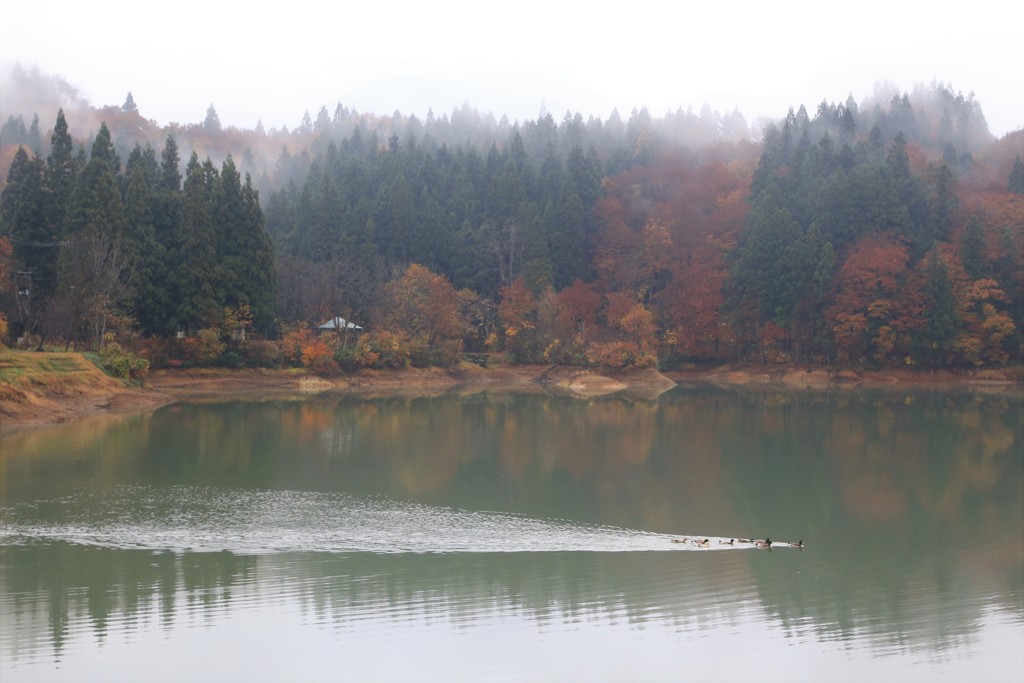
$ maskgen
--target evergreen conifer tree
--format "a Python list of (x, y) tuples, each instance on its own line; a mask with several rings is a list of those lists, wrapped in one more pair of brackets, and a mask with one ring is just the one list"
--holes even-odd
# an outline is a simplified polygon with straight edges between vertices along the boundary
[(276, 293), (276, 277), (273, 245), (266, 230), (264, 216), (259, 204), (259, 197), (251, 182), (251, 178), (247, 173), (242, 191), (242, 231), (240, 235), (242, 259), (240, 272), (237, 277), (240, 284), (238, 303), (250, 305), (254, 329), (263, 334), (270, 334), (273, 330)]
[(925, 302), (925, 313), (926, 325), (922, 335), (926, 356), (933, 367), (942, 367), (945, 363), (947, 351), (951, 346), (959, 325), (959, 320), (947, 267), (939, 254), (937, 247), (933, 245), (929, 255), (926, 267)]
[(47, 166), (51, 189), (54, 193), (56, 203), (59, 208), (59, 234), (63, 234), (66, 229), (64, 224), (70, 207), (79, 169), (74, 153), (72, 137), (70, 137), (63, 109), (59, 109), (51, 140), (50, 153), (47, 159)]
[(19, 266), (15, 279), (21, 321), (30, 332), (34, 330), (43, 309), (56, 289), (60, 246), (59, 221), (59, 208), (55, 202), (55, 196), (48, 184), (48, 176), (44, 162), (38, 157), (30, 158), (25, 147), (19, 147), (12, 162), (0, 202), (0, 233), (8, 237), (13, 247), (13, 255)]
[(197, 155), (193, 152), (188, 164), (183, 190), (182, 213), (178, 250), (179, 256), (176, 283), (178, 305), (174, 320), (178, 328), (188, 332), (195, 332), (221, 313), (215, 290), (217, 275), (216, 233), (214, 229), (212, 210), (213, 181), (212, 164), (205, 166), (199, 163)]
[(976, 214), (972, 214), (968, 220), (961, 238), (960, 251), (961, 262), (967, 274), (973, 281), (990, 275), (991, 268), (985, 253), (985, 244), (984, 229), (981, 221)]
[(237, 276), (242, 267), (241, 261), (245, 258), (243, 241), (245, 230), (243, 215), (242, 189), (240, 176), (231, 156), (227, 157), (215, 179), (211, 201), (211, 218), (216, 237), (214, 245), (218, 261), (215, 288), (217, 300), (228, 306), (236, 306), (241, 299), (242, 284)]
[(1022, 162), (1021, 156), (1018, 154), (1015, 159), (1011, 172), (1008, 178), (1008, 192), (1020, 195), (1024, 195), (1024, 162)]
[(203, 124), (203, 129), (208, 133), (219, 133), (222, 129), (221, 121), (218, 114), (212, 103), (208, 107)]
[(38, 114), (34, 114), (28, 130), (26, 143), (37, 157), (42, 155), (42, 145), (43, 139), (40, 127), (39, 118)]
[(158, 170), (154, 156), (148, 169), (145, 164), (133, 164), (131, 157), (127, 166), (129, 175), (125, 197), (125, 208), (127, 232), (131, 239), (131, 250), (136, 259), (136, 276), (131, 284), (129, 295), (132, 312), (144, 333), (171, 334), (174, 330), (168, 325), (171, 315), (168, 285), (166, 249), (156, 239), (153, 216), (160, 205), (158, 197), (159, 190), (153, 184), (154, 172)]
[(547, 251), (552, 261), (554, 285), (557, 291), (563, 289), (578, 279), (584, 282), (587, 278), (588, 270), (586, 243), (586, 210), (577, 190), (574, 173), (567, 173), (562, 184), (562, 188), (547, 228), (549, 242)]
[(125, 228), (123, 206), (117, 180), (117, 175), (120, 169), (120, 161), (114, 149), (108, 128), (104, 122), (94, 141), (90, 157), (78, 181), (75, 194), (75, 202), (70, 223), (72, 233), (79, 233), (85, 230), (97, 230), (113, 237), (123, 236)]

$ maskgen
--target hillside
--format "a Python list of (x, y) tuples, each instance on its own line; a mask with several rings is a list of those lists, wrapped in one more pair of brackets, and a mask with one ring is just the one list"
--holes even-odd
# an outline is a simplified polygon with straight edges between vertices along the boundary
[[(418, 122), (414, 117), (373, 118), (340, 107), (333, 118), (325, 110), (290, 133), (224, 129), (212, 107), (202, 125), (163, 128), (142, 118), (132, 97), (121, 108), (58, 111), (50, 135), (45, 119), (11, 117), (0, 132), (0, 161), (11, 159), (0, 201), (0, 313), (12, 343), (70, 342), (80, 348), (100, 347), (107, 336), (157, 367), (306, 368), (328, 375), (357, 368), (450, 367), (464, 354), (500, 354), (513, 364), (677, 369), (690, 362), (973, 370), (1019, 364), (1024, 348), (1024, 130), (993, 138), (978, 101), (939, 83), (900, 96), (797, 107), (756, 134), (736, 120), (682, 111), (655, 118), (643, 109), (602, 121), (567, 114), (559, 124), (551, 115), (513, 124), (483, 120), (466, 109)], [(361, 338), (323, 337), (315, 328), (332, 317), (344, 317)], [(81, 125), (100, 127), (82, 138)]]

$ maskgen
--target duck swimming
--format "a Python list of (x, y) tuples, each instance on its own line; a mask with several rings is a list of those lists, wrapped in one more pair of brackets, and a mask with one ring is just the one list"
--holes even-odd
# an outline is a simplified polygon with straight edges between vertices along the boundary
[(673, 544), (674, 543), (686, 543), (690, 540), (689, 539), (685, 537), (681, 539), (672, 539)]
[(694, 539), (694, 544), (700, 547), (709, 547), (711, 541), (707, 538), (701, 540)]
[(791, 542), (787, 544), (790, 547), (794, 547), (802, 549), (805, 547), (804, 542), (801, 540), (795, 543)]
[(767, 538), (763, 541), (759, 540), (755, 540), (754, 543), (758, 548), (765, 549), (771, 549), (772, 543), (771, 538)]

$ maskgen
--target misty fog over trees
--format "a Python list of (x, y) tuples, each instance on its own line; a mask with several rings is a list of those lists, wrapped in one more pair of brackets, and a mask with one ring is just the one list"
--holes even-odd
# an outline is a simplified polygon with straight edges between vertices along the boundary
[[(243, 130), (223, 126), (212, 103), (199, 123), (157, 125), (128, 92), (123, 105), (93, 108), (60, 79), (15, 69), (13, 111), (0, 111), (0, 306), (9, 337), (98, 348), (111, 338), (160, 364), (305, 365), (321, 370), (454, 363), (464, 353), (503, 353), (510, 361), (622, 367), (739, 360), (967, 368), (1020, 363), (1024, 344), (1024, 130), (994, 140), (978, 102), (941, 83), (865, 100), (798, 106), (755, 131), (739, 112), (677, 111), (654, 117), (645, 108), (603, 120), (571, 113), (513, 122), (463, 106), (438, 115), (378, 117), (342, 106), (305, 114), (293, 130)], [(366, 332), (319, 337), (310, 328), (336, 315), (357, 322)]]

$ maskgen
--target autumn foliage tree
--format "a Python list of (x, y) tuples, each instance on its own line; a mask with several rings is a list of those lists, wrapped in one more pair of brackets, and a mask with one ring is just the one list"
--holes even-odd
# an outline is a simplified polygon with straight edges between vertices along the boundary
[(513, 362), (538, 362), (541, 351), (538, 347), (537, 314), (537, 300), (527, 285), (525, 279), (520, 277), (501, 288), (498, 309), (498, 317), (500, 325), (500, 342)]
[(832, 303), (824, 312), (836, 351), (842, 361), (858, 361), (869, 356), (879, 360), (887, 360), (894, 350), (894, 324), (897, 312), (896, 302), (907, 267), (909, 256), (907, 247), (891, 234), (874, 234), (863, 238), (854, 245), (836, 274), (832, 284), (833, 292)]
[(601, 225), (595, 250), (596, 289), (605, 299), (603, 314), (606, 326), (612, 331), (636, 303), (644, 304), (658, 323), (659, 353), (667, 357), (700, 360), (720, 359), (729, 352), (727, 344), (734, 337), (723, 314), (728, 265), (727, 261), (749, 209), (746, 197), (754, 157), (746, 147), (722, 148), (708, 152), (705, 162), (681, 154), (660, 156), (651, 165), (636, 168), (606, 181), (606, 195), (594, 207)]
[(419, 366), (452, 365), (458, 358), (466, 326), (460, 315), (460, 296), (448, 279), (419, 264), (410, 264), (401, 276), (387, 285), (387, 299), (384, 320), (387, 328), (405, 335), (409, 341), (412, 363)]
[(964, 324), (952, 345), (965, 364), (974, 367), (980, 367), (986, 364), (1003, 365), (1008, 362), (1012, 354), (1011, 343), (1018, 329), (1006, 309), (1009, 299), (994, 279), (984, 278), (963, 283), (959, 292), (957, 311)]
[(656, 365), (657, 359), (653, 349), (657, 329), (651, 313), (642, 303), (635, 303), (621, 317), (617, 317), (615, 324), (616, 334), (607, 336), (607, 341), (595, 341), (589, 344), (587, 354), (589, 360), (593, 365), (612, 368), (635, 367), (642, 368)]
[(551, 339), (545, 353), (547, 360), (578, 363), (586, 357), (586, 351), (590, 343), (601, 331), (599, 316), (603, 303), (602, 299), (592, 286), (577, 279), (570, 286), (551, 296), (552, 314), (549, 321), (550, 331), (548, 335)]

